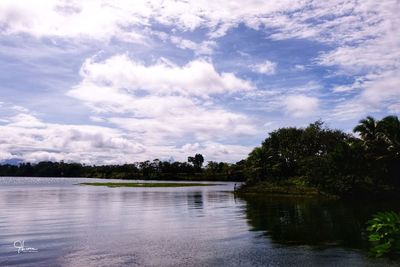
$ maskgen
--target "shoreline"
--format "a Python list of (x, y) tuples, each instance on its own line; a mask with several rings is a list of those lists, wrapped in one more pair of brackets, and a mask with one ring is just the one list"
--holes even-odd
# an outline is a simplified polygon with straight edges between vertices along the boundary
[(302, 185), (287, 184), (283, 184), (267, 182), (261, 182), (253, 184), (244, 184), (236, 190), (234, 192), (235, 195), (242, 196), (274, 196), (299, 198), (315, 198), (335, 200), (363, 200), (368, 199), (375, 200), (400, 200), (400, 192), (393, 190), (381, 190), (373, 191), (355, 192), (351, 194), (345, 195), (337, 195), (329, 193), (322, 191), (315, 187)]
[(220, 184), (199, 183), (154, 183), (150, 182), (142, 183), (119, 183), (107, 182), (109, 183), (97, 182), (91, 183), (85, 182), (87, 183), (80, 183), (76, 185), (87, 186), (104, 186), (112, 188), (123, 187), (142, 187), (144, 188), (149, 187), (153, 188), (154, 187), (186, 187), (205, 186), (213, 186), (222, 185)]
[(240, 195), (275, 196), (293, 197), (314, 198), (339, 199), (340, 197), (335, 195), (326, 193), (321, 191), (314, 187), (307, 186), (289, 185), (283, 185), (275, 183), (264, 182), (260, 182), (260, 183), (248, 185), (244, 184), (233, 192), (237, 195)]

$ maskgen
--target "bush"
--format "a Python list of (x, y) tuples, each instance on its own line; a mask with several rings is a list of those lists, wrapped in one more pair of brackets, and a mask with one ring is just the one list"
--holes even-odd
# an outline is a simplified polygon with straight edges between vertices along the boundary
[(378, 257), (391, 253), (396, 253), (400, 252), (400, 214), (392, 211), (388, 212), (381, 212), (374, 215), (372, 219), (367, 222), (368, 225), (367, 230), (369, 233), (369, 240), (373, 246), (370, 251), (373, 256)]

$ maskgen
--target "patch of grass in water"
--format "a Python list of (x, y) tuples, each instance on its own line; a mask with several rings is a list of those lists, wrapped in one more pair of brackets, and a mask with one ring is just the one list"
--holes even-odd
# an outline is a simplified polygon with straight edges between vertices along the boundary
[(181, 187), (200, 186), (211, 186), (222, 185), (220, 184), (216, 184), (196, 183), (122, 183), (102, 182), (95, 182), (91, 183), (80, 183), (80, 185), (100, 186), (115, 187)]

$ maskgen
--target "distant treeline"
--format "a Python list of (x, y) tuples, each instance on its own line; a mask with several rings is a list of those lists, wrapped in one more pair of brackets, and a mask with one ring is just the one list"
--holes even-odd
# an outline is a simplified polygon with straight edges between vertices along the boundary
[(244, 181), (241, 163), (231, 164), (220, 162), (209, 161), (205, 167), (203, 167), (204, 162), (204, 158), (201, 154), (197, 154), (193, 157), (188, 157), (188, 162), (175, 162), (161, 161), (157, 159), (150, 161), (138, 162), (130, 164), (93, 166), (76, 163), (54, 162), (40, 162), (36, 164), (26, 163), (22, 163), (18, 165), (5, 164), (0, 166), (0, 176), (16, 176), (39, 177), (83, 177), (98, 178), (121, 179), (167, 180), (204, 180), (227, 181)]
[(369, 117), (362, 120), (354, 128), (355, 135), (326, 127), (322, 121), (317, 121), (304, 128), (291, 127), (281, 128), (270, 133), (260, 146), (255, 148), (247, 158), (234, 164), (219, 162), (209, 162), (205, 164), (202, 154), (197, 154), (193, 157), (188, 157), (188, 162), (170, 162), (157, 160), (140, 162), (132, 164), (99, 166), (90, 166), (73, 163), (42, 162), (35, 164), (25, 163), (18, 165), (0, 165), (0, 176), (77, 177), (85, 177), (133, 179), (192, 180), (245, 181), (250, 186), (267, 183), (280, 184), (292, 184), (298, 186), (309, 186), (328, 193), (339, 195), (349, 195), (366, 194), (380, 192), (396, 192), (400, 190), (400, 122), (397, 116), (388, 116), (380, 120)]

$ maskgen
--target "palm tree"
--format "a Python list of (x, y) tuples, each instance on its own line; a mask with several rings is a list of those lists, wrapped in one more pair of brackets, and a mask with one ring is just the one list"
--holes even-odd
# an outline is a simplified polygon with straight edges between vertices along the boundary
[(393, 115), (392, 116), (388, 116), (384, 118), (377, 123), (377, 131), (380, 139), (381, 138), (385, 142), (389, 151), (394, 152), (396, 156), (400, 156), (400, 121), (398, 117)]
[(371, 117), (368, 117), (360, 121), (353, 131), (359, 133), (364, 145), (367, 160), (366, 164), (370, 174), (374, 179), (376, 183), (382, 181), (387, 184), (400, 185), (400, 179), (398, 179), (398, 174), (400, 170), (400, 122), (397, 116), (388, 116), (378, 121)]
[(364, 119), (360, 120), (358, 125), (353, 129), (353, 132), (358, 133), (360, 134), (361, 138), (364, 142), (369, 142), (377, 140), (378, 137), (377, 132), (377, 122), (373, 117), (369, 116), (368, 116)]

